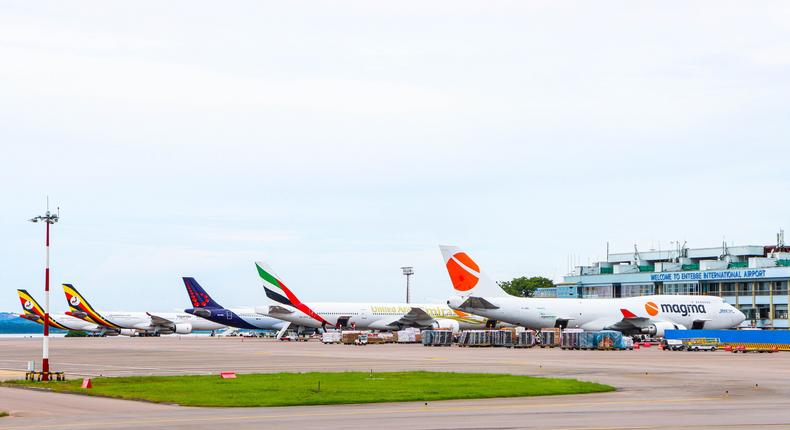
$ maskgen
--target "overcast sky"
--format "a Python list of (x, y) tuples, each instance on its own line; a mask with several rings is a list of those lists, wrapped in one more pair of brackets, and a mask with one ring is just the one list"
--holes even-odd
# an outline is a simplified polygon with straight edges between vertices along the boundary
[(225, 307), (266, 303), (252, 261), (265, 260), (304, 301), (402, 301), (401, 265), (413, 265), (415, 299), (444, 301), (451, 290), (437, 244), (456, 244), (466, 249), (496, 280), (538, 274), (558, 279), (567, 271), (570, 253), (582, 264), (604, 257), (607, 240), (613, 252), (668, 247), (671, 240), (687, 240), (690, 247), (774, 243), (777, 229), (790, 226), (790, 5), (786, 2), (657, 2), (457, 1), (441, 2), (119, 2), (5, 1), (0, 4), (0, 239), (0, 310), (18, 311), (17, 288), (28, 288), (39, 300), (43, 293), (44, 228), (25, 221), (44, 212), (46, 194), (63, 217), (53, 230), (53, 311), (66, 309), (60, 283), (72, 282), (98, 309), (170, 311), (189, 305), (180, 276), (194, 276)]

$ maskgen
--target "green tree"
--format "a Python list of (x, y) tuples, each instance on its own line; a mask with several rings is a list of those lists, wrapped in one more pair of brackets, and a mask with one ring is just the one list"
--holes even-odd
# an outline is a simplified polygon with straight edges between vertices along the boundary
[(498, 282), (499, 286), (509, 294), (521, 297), (529, 297), (533, 296), (536, 289), (539, 288), (549, 288), (554, 287), (553, 281), (544, 277), (532, 277), (528, 278), (523, 276), (521, 277), (512, 279), (511, 281), (506, 281)]

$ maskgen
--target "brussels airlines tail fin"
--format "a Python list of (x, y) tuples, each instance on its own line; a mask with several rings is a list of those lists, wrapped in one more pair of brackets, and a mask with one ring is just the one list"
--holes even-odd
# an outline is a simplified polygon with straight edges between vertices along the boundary
[(212, 299), (209, 295), (198, 283), (193, 277), (182, 277), (191, 302), (194, 308), (224, 308)]
[(481, 271), (477, 263), (458, 247), (452, 246), (440, 246), (445, 265), (451, 280), (453, 287), (457, 294), (464, 296), (487, 297), (504, 297), (509, 295), (487, 275)]
[(81, 295), (72, 284), (63, 284), (64, 292), (71, 311), (66, 314), (106, 327), (120, 329), (119, 326), (107, 320), (92, 307)]

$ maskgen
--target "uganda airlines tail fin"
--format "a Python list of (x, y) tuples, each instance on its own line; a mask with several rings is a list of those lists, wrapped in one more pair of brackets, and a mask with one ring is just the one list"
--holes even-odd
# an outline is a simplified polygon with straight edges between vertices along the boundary
[(286, 305), (294, 307), (324, 325), (333, 326), (327, 321), (299, 300), (294, 294), (281, 280), (273, 271), (269, 266), (260, 261), (255, 263), (256, 268), (259, 275), (263, 282), (263, 286), (266, 292), (267, 296), (273, 300)]
[[(23, 289), (18, 289), (18, 295), (20, 299), (23, 310), (23, 314), (20, 315), (20, 317), (43, 324), (45, 316), (45, 311), (27, 291)], [(49, 322), (50, 326), (61, 329), (67, 329), (50, 317)]]
[(224, 308), (212, 299), (209, 295), (198, 283), (193, 277), (182, 277), (191, 302), (194, 308)]
[(76, 289), (72, 284), (62, 284), (64, 291), (70, 310), (67, 314), (105, 327), (119, 329), (120, 327), (113, 323), (107, 320), (92, 307)]
[(453, 287), (457, 294), (464, 296), (487, 297), (504, 297), (508, 295), (500, 286), (481, 270), (478, 264), (464, 252), (460, 248), (453, 246), (440, 246), (445, 265), (451, 280)]
[(18, 289), (18, 294), (23, 310), (24, 314), (29, 316), (32, 315), (40, 318), (44, 318), (44, 310), (30, 294), (26, 290), (22, 289)]

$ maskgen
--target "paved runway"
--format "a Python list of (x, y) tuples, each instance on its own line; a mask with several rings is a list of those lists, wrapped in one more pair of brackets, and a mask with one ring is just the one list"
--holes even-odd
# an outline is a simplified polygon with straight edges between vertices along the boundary
[[(428, 348), (417, 345), (372, 345), (364, 347), (280, 342), (262, 339), (175, 337), (151, 338), (53, 339), (51, 356), (54, 367), (76, 377), (84, 375), (130, 375), (215, 374), (220, 371), (255, 372), (330, 370), (432, 370), (492, 372), (568, 377), (607, 383), (618, 387), (618, 392), (592, 395), (431, 402), (411, 403), (271, 408), (191, 408), (14, 389), (0, 389), (0, 410), (9, 410), (13, 417), (0, 418), (0, 430), (45, 428), (62, 429), (232, 428), (239, 429), (320, 427), (326, 429), (358, 427), (439, 429), (468, 428), (644, 429), (655, 428), (736, 428), (746, 426), (790, 428), (790, 353), (741, 355), (723, 352), (667, 352), (652, 348), (635, 351), (604, 352), (549, 349), (512, 350), (495, 348)], [(40, 339), (0, 339), (0, 379), (25, 368), (27, 361), (40, 355)], [(47, 404), (43, 412), (35, 405)]]

